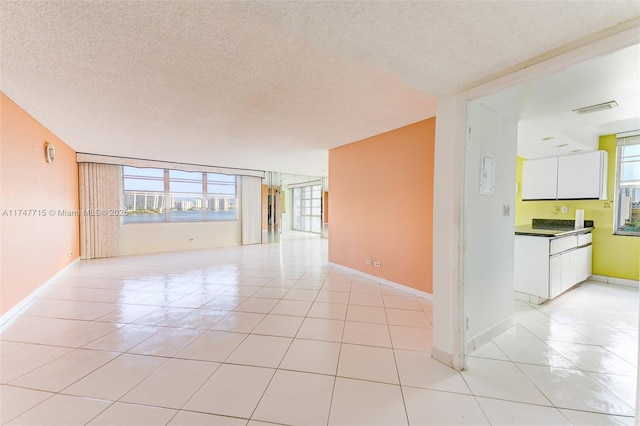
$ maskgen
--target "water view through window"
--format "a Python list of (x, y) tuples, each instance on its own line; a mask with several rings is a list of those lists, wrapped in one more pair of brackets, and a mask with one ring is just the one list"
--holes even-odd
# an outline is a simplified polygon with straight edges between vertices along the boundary
[(236, 176), (231, 175), (150, 168), (140, 168), (123, 166), (124, 207), (128, 214), (124, 219), (124, 223), (183, 222), (208, 221), (236, 221), (237, 216)]

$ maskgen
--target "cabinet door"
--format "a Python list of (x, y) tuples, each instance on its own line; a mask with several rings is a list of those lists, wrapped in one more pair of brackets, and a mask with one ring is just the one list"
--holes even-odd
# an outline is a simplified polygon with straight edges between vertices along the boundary
[(592, 255), (592, 246), (587, 246), (578, 249), (574, 251), (573, 265), (575, 272), (575, 282), (578, 283), (583, 281), (587, 279), (591, 275)]
[[(558, 158), (558, 187), (557, 191), (558, 199), (600, 199), (603, 194), (603, 180), (606, 173), (606, 164), (603, 160), (604, 154), (602, 150), (590, 153), (564, 156)], [(605, 187), (606, 189), (606, 182), (604, 182)], [(606, 200), (606, 193), (604, 197)]]
[(531, 236), (516, 235), (514, 243), (514, 290), (523, 293), (549, 299), (549, 252), (550, 238)]
[(557, 199), (558, 157), (532, 160), (523, 162), (522, 185), (522, 200)]
[(576, 284), (576, 272), (574, 263), (574, 259), (576, 250), (571, 251), (561, 255), (562, 270), (561, 273), (561, 287), (563, 292), (569, 289)]
[(559, 295), (562, 291), (562, 255), (558, 256), (550, 257), (549, 262), (549, 298), (553, 298)]

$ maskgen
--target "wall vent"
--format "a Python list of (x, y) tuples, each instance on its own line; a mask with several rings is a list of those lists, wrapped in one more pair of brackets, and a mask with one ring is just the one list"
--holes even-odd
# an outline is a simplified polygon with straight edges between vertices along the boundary
[(617, 101), (611, 101), (603, 103), (580, 108), (572, 110), (574, 112), (580, 114), (586, 114), (606, 110), (612, 109), (618, 106)]

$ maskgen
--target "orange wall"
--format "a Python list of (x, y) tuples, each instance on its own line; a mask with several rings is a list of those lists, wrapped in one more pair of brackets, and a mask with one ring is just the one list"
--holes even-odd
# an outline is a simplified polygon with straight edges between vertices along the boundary
[[(331, 234), (329, 240), (329, 261), (432, 294), (432, 232), (435, 117), (399, 129), (330, 150), (329, 155), (329, 174), (331, 182), (330, 200), (331, 204)], [(366, 259), (382, 262), (380, 269), (365, 263)]]
[[(79, 207), (78, 196), (78, 171), (75, 152), (36, 121), (1, 92), (0, 95), (0, 180), (1, 248), (0, 315), (6, 312), (79, 256), (79, 218), (75, 216), (58, 216), (58, 209), (77, 211)], [(55, 143), (56, 155), (54, 162), (50, 164), (44, 160), (44, 141)], [(17, 209), (34, 209), (40, 212), (29, 212), (30, 216), (15, 216)]]

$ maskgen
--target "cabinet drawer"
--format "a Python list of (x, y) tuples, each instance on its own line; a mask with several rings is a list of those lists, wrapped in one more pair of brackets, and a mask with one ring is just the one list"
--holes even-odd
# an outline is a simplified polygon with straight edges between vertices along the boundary
[(569, 236), (551, 240), (550, 245), (550, 255), (553, 255), (577, 247), (577, 237), (578, 236), (574, 235)]
[(585, 234), (579, 234), (577, 237), (577, 246), (581, 246), (592, 243), (592, 233), (587, 233)]

